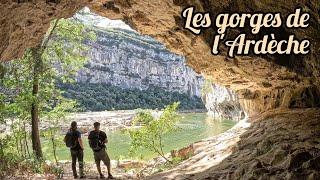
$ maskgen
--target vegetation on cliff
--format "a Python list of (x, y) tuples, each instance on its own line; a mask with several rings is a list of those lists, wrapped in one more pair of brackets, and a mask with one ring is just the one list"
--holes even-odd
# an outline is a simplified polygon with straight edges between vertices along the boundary
[(177, 92), (168, 92), (163, 89), (155, 87), (151, 87), (147, 90), (131, 89), (122, 89), (122, 88), (105, 84), (95, 84), (83, 83), (67, 84), (59, 83), (58, 87), (64, 91), (63, 95), (67, 98), (75, 100), (79, 103), (80, 109), (82, 111), (91, 111), (114, 110), (137, 109), (137, 108), (148, 109), (161, 109), (165, 107), (165, 106), (174, 102), (180, 102), (180, 106), (179, 109), (182, 110), (205, 109), (203, 102), (200, 98), (195, 96), (191, 97), (186, 94), (182, 94)]

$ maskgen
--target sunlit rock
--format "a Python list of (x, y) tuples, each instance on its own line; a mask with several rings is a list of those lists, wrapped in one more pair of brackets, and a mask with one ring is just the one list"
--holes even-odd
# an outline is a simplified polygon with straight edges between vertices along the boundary
[(96, 15), (85, 9), (73, 17), (88, 27), (95, 27), (95, 32), (97, 36), (97, 41), (87, 41), (86, 44), (90, 47), (90, 51), (87, 53), (89, 61), (82, 70), (78, 73), (77, 82), (108, 84), (126, 89), (136, 89), (145, 90), (152, 86), (162, 88), (168, 91), (174, 91), (187, 94), (191, 96), (195, 96), (200, 97), (203, 80), (202, 76), (196, 73), (189, 67), (185, 63), (185, 57), (177, 55), (167, 50), (165, 46), (154, 39), (148, 36), (141, 35), (129, 28), (126, 24), (114, 20), (110, 20)]
[(242, 108), (239, 102), (239, 99), (236, 93), (229, 89), (225, 87), (217, 85), (218, 84), (211, 84), (207, 86), (203, 93), (203, 100), (208, 111), (208, 115), (218, 119), (230, 119), (238, 121), (245, 118), (245, 113)]

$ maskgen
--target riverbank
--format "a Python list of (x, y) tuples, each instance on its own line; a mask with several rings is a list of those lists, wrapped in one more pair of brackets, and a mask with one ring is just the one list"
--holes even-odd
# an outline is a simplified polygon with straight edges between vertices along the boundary
[[(226, 145), (217, 143), (225, 140), (221, 137), (234, 137), (237, 131), (231, 131), (236, 121), (224, 120), (215, 120), (203, 113), (183, 113), (181, 121), (177, 125), (178, 131), (167, 135), (164, 139), (165, 146), (164, 150), (168, 158), (175, 157), (181, 159), (173, 165), (166, 164), (164, 159), (157, 157), (157, 154), (151, 152), (144, 149), (140, 150), (135, 154), (128, 155), (130, 147), (130, 138), (127, 133), (122, 133), (122, 128), (126, 128), (125, 123), (131, 121), (136, 111), (114, 111), (112, 112), (96, 112), (73, 114), (69, 117), (76, 117), (79, 124), (80, 130), (84, 132), (90, 130), (93, 122), (98, 121), (105, 125), (107, 132), (109, 141), (108, 146), (108, 152), (112, 162), (114, 175), (122, 179), (130, 179), (146, 177), (152, 174), (167, 170), (179, 164), (181, 160), (192, 161), (193, 157), (206, 156), (207, 151), (211, 145), (217, 142), (215, 146), (220, 147)], [(63, 168), (65, 179), (72, 178), (70, 172), (70, 151), (62, 144), (57, 149), (56, 155), (59, 161), (59, 166)], [(85, 149), (84, 156), (86, 164), (86, 169), (89, 178), (96, 178), (96, 169), (93, 160), (92, 151), (89, 147), (87, 140), (86, 133), (84, 133), (83, 137), (85, 145)], [(45, 157), (49, 164), (53, 164), (54, 160), (51, 142), (49, 139), (42, 139), (42, 146)], [(63, 122), (61, 129), (68, 128), (70, 122)], [(57, 135), (58, 141), (62, 142), (63, 134)], [(39, 174), (36, 176), (45, 176)], [(111, 122), (118, 121), (115, 123)]]
[[(224, 132), (233, 127), (236, 122), (228, 120), (215, 120), (203, 113), (183, 113), (180, 120), (177, 125), (177, 130), (164, 136), (164, 148), (165, 153), (170, 153), (171, 150), (179, 149), (206, 138), (211, 137)], [(106, 132), (109, 140), (108, 147), (109, 157), (114, 160), (126, 160), (124, 159), (142, 160), (147, 161), (157, 156), (157, 154), (151, 151), (144, 149), (139, 149), (134, 153), (130, 153), (130, 144), (131, 140), (129, 134), (123, 129), (118, 126), (118, 129), (114, 128), (110, 130), (111, 128), (105, 125), (101, 125), (102, 129)], [(94, 113), (97, 116), (92, 116), (92, 112), (89, 119), (86, 113), (83, 119), (82, 113), (79, 117), (80, 129), (83, 133), (83, 139), (85, 147), (85, 157), (86, 162), (93, 162), (92, 153), (87, 140), (87, 131), (92, 129), (92, 123), (96, 121), (90, 121), (91, 118), (100, 119), (95, 117), (101, 115)], [(47, 159), (53, 160), (52, 146), (50, 139), (43, 139), (42, 142), (43, 146), (42, 147)], [(59, 160), (69, 160), (69, 153), (67, 148), (62, 145), (57, 150), (57, 155)], [(112, 117), (103, 115), (100, 122), (103, 124), (111, 124), (107, 117)], [(120, 115), (126, 114), (124, 122), (129, 121), (128, 116), (131, 116), (127, 110)], [(63, 134), (56, 136), (57, 140), (62, 142)], [(106, 113), (114, 118), (114, 113)], [(64, 127), (68, 127), (69, 123), (65, 123)], [(122, 126), (126, 128), (131, 128), (131, 126)]]
[[(117, 179), (151, 179), (149, 178), (157, 179), (158, 175), (152, 176), (151, 175), (162, 171), (174, 173), (176, 170), (183, 174), (195, 173), (200, 169), (204, 170), (211, 167), (211, 166), (219, 163), (231, 154), (234, 147), (239, 140), (240, 135), (244, 133), (249, 124), (246, 120), (242, 120), (230, 129), (218, 135), (203, 139), (188, 145), (166, 154), (166, 158), (172, 158), (174, 156), (183, 160), (173, 165), (168, 165), (162, 157), (155, 157), (148, 161), (134, 160), (112, 160), (112, 172)], [(96, 166), (92, 163), (86, 163), (86, 171), (88, 179), (96, 178)], [(70, 166), (70, 161), (63, 164), (65, 174), (64, 179), (72, 178)], [(103, 167), (103, 171), (107, 173), (106, 167)], [(164, 174), (160, 173), (161, 177)]]
[[(70, 125), (69, 125), (71, 121), (76, 121), (78, 125), (78, 129), (79, 129), (81, 133), (85, 134), (93, 128), (93, 123), (98, 121), (101, 125), (101, 130), (106, 131), (115, 131), (119, 130), (132, 128), (132, 121), (135, 116), (142, 109), (136, 109), (134, 110), (121, 110), (109, 111), (91, 112), (87, 112), (73, 113), (66, 117), (66, 121), (61, 122), (57, 125), (61, 130), (62, 135), (63, 133), (68, 131)], [(51, 121), (44, 121), (40, 123), (40, 128), (44, 130), (48, 129), (48, 128), (53, 126)], [(202, 113), (206, 111), (198, 109), (194, 109), (196, 110), (180, 111), (178, 112), (182, 114)], [(154, 117), (160, 117), (163, 111), (157, 110), (149, 110)]]
[[(178, 179), (176, 180), (189, 179), (269, 179), (306, 179), (315, 180), (320, 178), (320, 138), (319, 134), (320, 124), (319, 120), (320, 116), (320, 110), (315, 108), (313, 109), (279, 109), (267, 112), (250, 118), (251, 126), (247, 127), (245, 131), (241, 130), (241, 135), (236, 138), (237, 140), (236, 144), (232, 143), (228, 148), (218, 148), (211, 152), (212, 146), (208, 147), (208, 151), (204, 155), (202, 159), (198, 159), (195, 155), (188, 160), (183, 162), (178, 166), (173, 169), (148, 177), (145, 179), (157, 180)], [(226, 144), (223, 138), (217, 141), (217, 146), (219, 143)], [(220, 157), (220, 161), (215, 161), (213, 157)], [(227, 151), (222, 152), (218, 149), (226, 149)], [(227, 137), (224, 133), (218, 136)], [(237, 129), (237, 125), (229, 131)]]
[(157, 179), (177, 179), (175, 178), (183, 179), (188, 177), (192, 177), (192, 175), (200, 171), (204, 171), (218, 164), (227, 157), (231, 155), (236, 145), (240, 139), (240, 136), (246, 131), (250, 124), (246, 119), (242, 119), (244, 120), (239, 121), (235, 126), (227, 131), (216, 136), (211, 137), (192, 144), (190, 149), (187, 149), (194, 154), (189, 158), (170, 170), (153, 175), (145, 179), (159, 180)]

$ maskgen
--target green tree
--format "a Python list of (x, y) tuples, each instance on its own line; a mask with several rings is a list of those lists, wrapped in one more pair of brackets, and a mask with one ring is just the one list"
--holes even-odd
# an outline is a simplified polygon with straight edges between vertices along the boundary
[(7, 89), (15, 90), (14, 95), (8, 103), (8, 107), (15, 103), (17, 108), (11, 110), (15, 115), (18, 111), (18, 117), (23, 115), (25, 119), (30, 117), (32, 130), (31, 129), (32, 146), (34, 153), (38, 158), (42, 158), (42, 153), (40, 139), (39, 124), (40, 118), (50, 111), (56, 106), (63, 102), (63, 98), (61, 98), (61, 92), (55, 85), (57, 80), (64, 82), (72, 82), (73, 77), (78, 70), (82, 67), (86, 61), (85, 53), (89, 48), (82, 43), (87, 39), (94, 39), (95, 37), (93, 31), (89, 30), (83, 25), (73, 20), (61, 19), (53, 21), (49, 30), (41, 44), (29, 50), (27, 50), (23, 58), (7, 63), (4, 65), (7, 69), (2, 82)]
[(168, 133), (176, 130), (176, 123), (179, 121), (180, 117), (176, 111), (180, 103), (177, 102), (167, 106), (166, 107), (161, 115), (159, 119), (154, 118), (149, 111), (142, 111), (137, 114), (133, 121), (133, 125), (137, 126), (141, 126), (141, 128), (129, 130), (130, 137), (132, 141), (131, 142), (131, 151), (135, 151), (139, 148), (145, 148), (156, 153), (162, 157), (168, 162), (172, 162), (166, 158), (164, 153), (163, 148), (166, 144), (163, 144), (163, 137)]
[(47, 128), (49, 129), (43, 133), (46, 138), (50, 139), (52, 147), (52, 152), (57, 166), (58, 164), (58, 159), (56, 151), (58, 147), (62, 145), (61, 140), (62, 139), (58, 139), (60, 128), (58, 127), (60, 122), (66, 120), (66, 116), (70, 113), (69, 112), (74, 110), (77, 102), (73, 101), (67, 100), (62, 97), (61, 102), (51, 110), (46, 113), (45, 118), (49, 121), (51, 125)]

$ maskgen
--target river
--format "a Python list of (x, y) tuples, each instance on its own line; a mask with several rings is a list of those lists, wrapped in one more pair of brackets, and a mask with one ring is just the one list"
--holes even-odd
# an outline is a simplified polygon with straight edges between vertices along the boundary
[[(234, 126), (237, 122), (230, 120), (215, 120), (207, 116), (206, 113), (181, 113), (182, 119), (177, 125), (178, 128), (177, 131), (171, 133), (164, 137), (164, 151), (167, 153), (174, 149), (179, 149), (199, 140), (207, 138), (224, 132)], [(128, 134), (124, 133), (120, 130), (113, 131), (107, 132), (109, 142), (107, 146), (109, 155), (111, 159), (115, 160), (122, 159), (139, 159), (148, 160), (152, 158), (157, 156), (155, 153), (142, 149), (133, 154), (129, 154), (130, 144), (130, 138)], [(69, 149), (64, 146), (62, 143), (57, 149), (57, 155), (59, 160), (70, 160)], [(86, 162), (93, 162), (93, 155), (87, 141), (87, 137), (83, 136), (85, 147), (84, 158)], [(45, 155), (48, 160), (53, 160), (53, 156), (52, 149), (51, 145), (48, 140), (43, 140), (43, 150)]]

